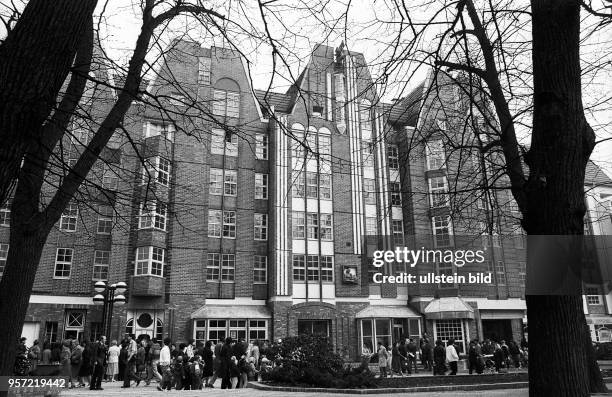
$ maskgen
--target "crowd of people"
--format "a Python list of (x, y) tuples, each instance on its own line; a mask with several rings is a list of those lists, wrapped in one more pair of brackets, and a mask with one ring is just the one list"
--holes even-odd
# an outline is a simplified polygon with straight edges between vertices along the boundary
[(216, 380), (221, 379), (221, 389), (241, 388), (246, 386), (249, 380), (256, 379), (261, 371), (266, 372), (272, 368), (272, 362), (266, 358), (265, 352), (269, 345), (268, 341), (261, 342), (256, 340), (249, 343), (242, 339), (235, 340), (231, 338), (217, 341), (197, 342), (192, 339), (185, 343), (176, 344), (169, 338), (160, 341), (141, 334), (136, 340), (131, 334), (125, 334), (124, 339), (119, 342), (112, 340), (108, 345), (105, 336), (101, 336), (94, 342), (67, 339), (60, 343), (44, 343), (42, 351), (37, 340), (28, 350), (25, 337), (19, 341), (15, 370), (16, 375), (36, 374), (36, 367), (40, 364), (58, 364), (60, 369), (59, 376), (65, 377), (69, 388), (88, 387), (92, 390), (103, 390), (101, 382), (123, 382), (122, 388), (136, 387), (143, 383), (147, 385), (157, 381), (157, 390), (181, 390), (213, 388)]
[[(424, 333), (418, 343), (412, 338), (408, 338), (397, 341), (390, 346), (385, 346), (382, 341), (378, 342), (376, 351), (380, 377), (404, 376), (419, 372), (417, 363), (420, 357), (422, 369), (426, 371), (432, 371), (434, 375), (453, 375), (457, 374), (460, 357), (460, 350), (454, 339), (450, 339), (445, 343), (439, 338), (432, 344), (428, 335)], [(470, 342), (466, 356), (469, 374), (482, 374), (486, 371), (499, 373), (504, 368), (526, 368), (528, 361), (528, 349), (526, 339), (519, 344), (511, 340), (507, 344), (504, 339), (498, 342), (487, 339), (481, 342), (476, 339)]]

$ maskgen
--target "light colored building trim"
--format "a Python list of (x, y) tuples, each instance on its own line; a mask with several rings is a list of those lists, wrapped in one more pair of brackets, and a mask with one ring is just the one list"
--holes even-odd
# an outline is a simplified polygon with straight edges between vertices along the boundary
[(279, 122), (276, 126), (275, 136), (276, 150), (275, 168), (276, 172), (275, 189), (276, 198), (275, 203), (275, 225), (276, 229), (275, 238), (275, 262), (276, 282), (275, 295), (287, 295), (289, 290), (288, 269), (289, 245), (288, 212), (289, 187), (287, 187), (289, 163), (289, 152), (288, 139), (285, 132), (287, 129), (287, 120), (286, 116), (281, 116)]
[(52, 304), (57, 305), (61, 304), (70, 305), (94, 305), (93, 298), (93, 294), (91, 297), (73, 296), (49, 295), (31, 295), (30, 298), (29, 303), (34, 304)]

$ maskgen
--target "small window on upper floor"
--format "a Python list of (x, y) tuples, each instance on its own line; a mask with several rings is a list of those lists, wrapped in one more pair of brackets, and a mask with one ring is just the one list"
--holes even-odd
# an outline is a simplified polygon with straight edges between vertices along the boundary
[(147, 138), (157, 136), (163, 136), (168, 140), (172, 142), (174, 141), (174, 137), (175, 129), (174, 125), (170, 124), (166, 124), (161, 122), (156, 122), (150, 121), (144, 123), (143, 127), (144, 131), (144, 137)]
[(198, 84), (208, 85), (210, 84), (211, 68), (211, 58), (205, 57), (198, 57)]
[(236, 92), (214, 89), (213, 115), (218, 116), (235, 118), (239, 118), (240, 100), (240, 93)]
[(316, 117), (321, 117), (324, 109), (323, 106), (318, 105), (314, 105), (312, 109), (312, 115)]

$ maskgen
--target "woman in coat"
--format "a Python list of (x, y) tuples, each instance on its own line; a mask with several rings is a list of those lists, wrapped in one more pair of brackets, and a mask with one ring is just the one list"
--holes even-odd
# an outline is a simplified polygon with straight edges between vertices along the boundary
[(76, 339), (72, 341), (71, 366), (71, 383), (70, 387), (73, 388), (75, 387), (75, 381), (78, 381), (78, 387), (82, 387), (85, 386), (82, 380), (79, 376), (80, 369), (82, 364), (82, 355), (83, 349), (80, 345)]
[(203, 357), (204, 367), (202, 377), (203, 375), (204, 385), (206, 387), (213, 387), (209, 382), (212, 377), (214, 372), (213, 361), (214, 361), (213, 357), (212, 342), (208, 340), (205, 344), (203, 351)]
[(443, 343), (441, 339), (438, 339), (435, 344), (437, 344), (433, 352), (434, 360), (434, 364), (433, 375), (445, 375), (446, 371), (446, 350)]
[(399, 348), (399, 342), (395, 342), (392, 349), (391, 375), (392, 377), (394, 373), (395, 373), (401, 376), (402, 374), (401, 356)]
[(59, 376), (66, 379), (66, 387), (70, 387), (71, 375), (71, 357), (72, 353), (70, 349), (71, 344), (71, 340), (68, 339), (63, 342), (61, 351), (60, 356), (60, 361), (61, 367)]
[(378, 356), (378, 360), (380, 375), (380, 377), (387, 377), (387, 365), (388, 353), (382, 342), (378, 341), (378, 348), (377, 352)]
[(87, 385), (89, 388), (91, 381), (91, 377), (93, 370), (93, 362), (92, 347), (87, 339), (84, 339), (81, 343), (82, 352), (81, 353), (81, 364), (78, 373), (80, 380), (79, 386), (85, 386), (85, 380), (87, 381)]

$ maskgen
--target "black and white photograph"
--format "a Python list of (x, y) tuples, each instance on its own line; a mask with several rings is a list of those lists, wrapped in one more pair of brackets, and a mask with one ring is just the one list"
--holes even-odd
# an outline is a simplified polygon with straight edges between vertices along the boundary
[(0, 0), (0, 396), (222, 396), (413, 395), (417, 397), (580, 397), (612, 395), (612, 3), (608, 0), (229, 0)]

